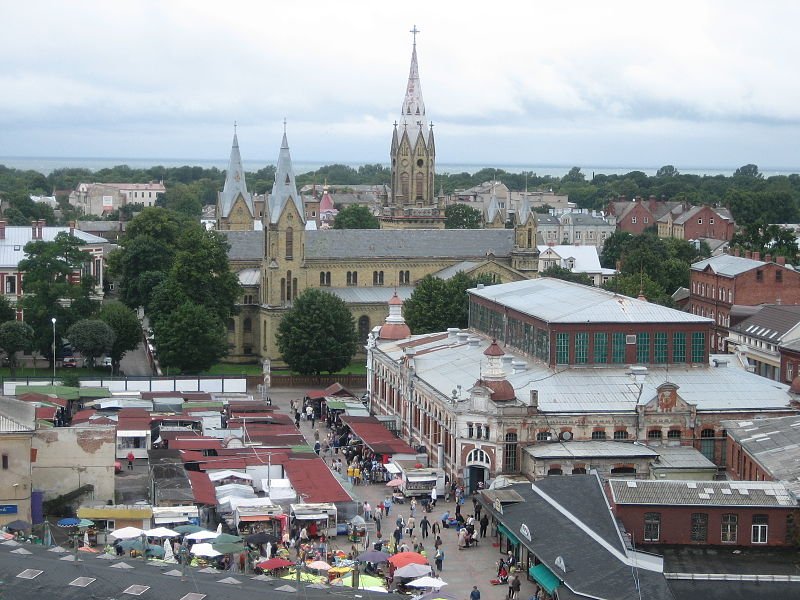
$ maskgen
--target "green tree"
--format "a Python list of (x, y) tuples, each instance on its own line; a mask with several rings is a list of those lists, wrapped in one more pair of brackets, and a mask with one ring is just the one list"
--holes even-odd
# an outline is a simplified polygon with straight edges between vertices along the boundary
[(491, 284), (490, 278), (485, 276), (473, 278), (462, 272), (447, 280), (443, 280), (428, 274), (419, 282), (411, 296), (404, 304), (403, 311), (406, 322), (414, 334), (427, 333), (437, 331), (443, 331), (451, 327), (465, 328), (468, 324), (468, 314), (469, 302), (466, 290), (475, 287), (480, 283), (486, 285)]
[(0, 323), (3, 323), (7, 321), (12, 321), (16, 319), (16, 310), (10, 303), (5, 296), (0, 296)]
[(586, 285), (590, 286), (594, 285), (592, 279), (585, 273), (579, 273), (573, 272), (566, 268), (557, 265), (553, 265), (539, 274), (543, 277), (549, 277)]
[(98, 306), (93, 297), (94, 280), (85, 274), (78, 285), (70, 280), (90, 259), (90, 255), (80, 249), (81, 241), (77, 238), (62, 232), (52, 242), (38, 241), (29, 242), (24, 249), (27, 257), (19, 262), (19, 270), (25, 273), (25, 293), (21, 303), (27, 323), (33, 327), (35, 334), (34, 347), (43, 355), (53, 360), (52, 350), (53, 326), (51, 319), (56, 317), (56, 329), (62, 333), (76, 321), (91, 316)]
[(97, 317), (107, 324), (113, 331), (115, 335), (113, 344), (108, 354), (112, 361), (112, 368), (114, 372), (118, 371), (120, 361), (127, 351), (136, 349), (142, 338), (142, 329), (135, 311), (116, 300), (103, 305)]
[(380, 225), (379, 221), (366, 206), (353, 204), (339, 211), (335, 218), (334, 225), (334, 229), (378, 229)]
[(617, 230), (605, 240), (601, 254), (601, 263), (603, 267), (612, 269), (617, 268), (617, 263), (621, 261), (623, 255), (628, 244), (633, 237), (630, 233), (623, 231)]
[(445, 212), (445, 229), (479, 229), (482, 224), (482, 216), (480, 211), (463, 203), (455, 203), (446, 207)]
[(636, 298), (642, 293), (647, 301), (666, 306), (673, 306), (671, 297), (665, 292), (661, 285), (654, 281), (647, 274), (620, 274), (605, 283), (602, 287), (607, 290), (623, 295)]
[(279, 324), (276, 338), (281, 355), (291, 369), (305, 375), (337, 372), (349, 364), (358, 347), (358, 338), (353, 317), (344, 301), (330, 293), (314, 288), (308, 288), (293, 302), (293, 306), (285, 315)]
[(67, 331), (67, 338), (74, 349), (78, 350), (87, 360), (88, 366), (94, 366), (96, 358), (111, 351), (116, 335), (113, 329), (104, 321), (97, 319), (83, 319), (73, 324)]
[(678, 170), (672, 165), (666, 165), (659, 168), (656, 174), (657, 178), (671, 177), (675, 177), (679, 175)]
[(132, 238), (128, 238), (121, 247), (112, 253), (109, 258), (109, 269), (113, 277), (119, 281), (119, 290), (120, 298), (128, 307), (135, 308), (141, 306), (148, 307), (153, 290), (165, 279), (174, 259), (175, 249), (173, 245), (162, 240), (157, 240), (146, 234)]
[(16, 377), (17, 353), (23, 351), (29, 351), (33, 347), (34, 332), (32, 328), (26, 323), (14, 320), (4, 322), (0, 326), (0, 349), (6, 353), (11, 371), (11, 376)]
[(176, 368), (185, 373), (197, 373), (206, 370), (227, 354), (228, 348), (226, 331), (216, 314), (204, 307), (187, 301), (170, 314), (163, 316), (154, 323), (154, 331), (158, 345), (159, 360), (162, 366)]

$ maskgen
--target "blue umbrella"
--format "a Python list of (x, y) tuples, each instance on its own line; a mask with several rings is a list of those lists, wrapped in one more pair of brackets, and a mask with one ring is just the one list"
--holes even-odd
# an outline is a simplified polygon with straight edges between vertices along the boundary
[(57, 526), (66, 528), (69, 527), (74, 527), (80, 524), (80, 519), (74, 518), (65, 518), (57, 521)]

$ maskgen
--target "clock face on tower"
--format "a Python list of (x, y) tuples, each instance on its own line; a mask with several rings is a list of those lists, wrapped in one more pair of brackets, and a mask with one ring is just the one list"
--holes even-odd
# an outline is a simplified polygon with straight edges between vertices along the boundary
[(409, 163), (408, 159), (403, 159), (402, 162), (402, 166), (407, 167)]

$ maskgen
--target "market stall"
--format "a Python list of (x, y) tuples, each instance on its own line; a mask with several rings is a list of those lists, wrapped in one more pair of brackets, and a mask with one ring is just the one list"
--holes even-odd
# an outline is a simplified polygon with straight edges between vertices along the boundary
[(311, 539), (323, 534), (327, 537), (335, 536), (337, 531), (337, 509), (334, 503), (305, 503), (303, 504), (290, 504), (291, 523), (299, 528), (305, 527), (308, 534)]

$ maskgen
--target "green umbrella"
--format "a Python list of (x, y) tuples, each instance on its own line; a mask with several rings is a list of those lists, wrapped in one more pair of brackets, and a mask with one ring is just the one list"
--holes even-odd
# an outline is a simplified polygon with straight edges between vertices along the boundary
[(175, 531), (182, 534), (190, 534), (198, 532), (203, 530), (203, 528), (199, 526), (191, 524), (184, 524), (186, 525), (181, 525), (174, 528), (174, 532)]
[(242, 543), (232, 543), (228, 542), (218, 543), (212, 543), (212, 548), (216, 551), (222, 554), (229, 554), (241, 552), (245, 549)]
[(93, 521), (86, 519), (81, 518), (76, 526), (80, 528), (94, 527), (95, 523)]
[(230, 534), (222, 533), (214, 539), (214, 544), (221, 543), (219, 544), (226, 543), (242, 543), (243, 541), (241, 537), (235, 536)]

